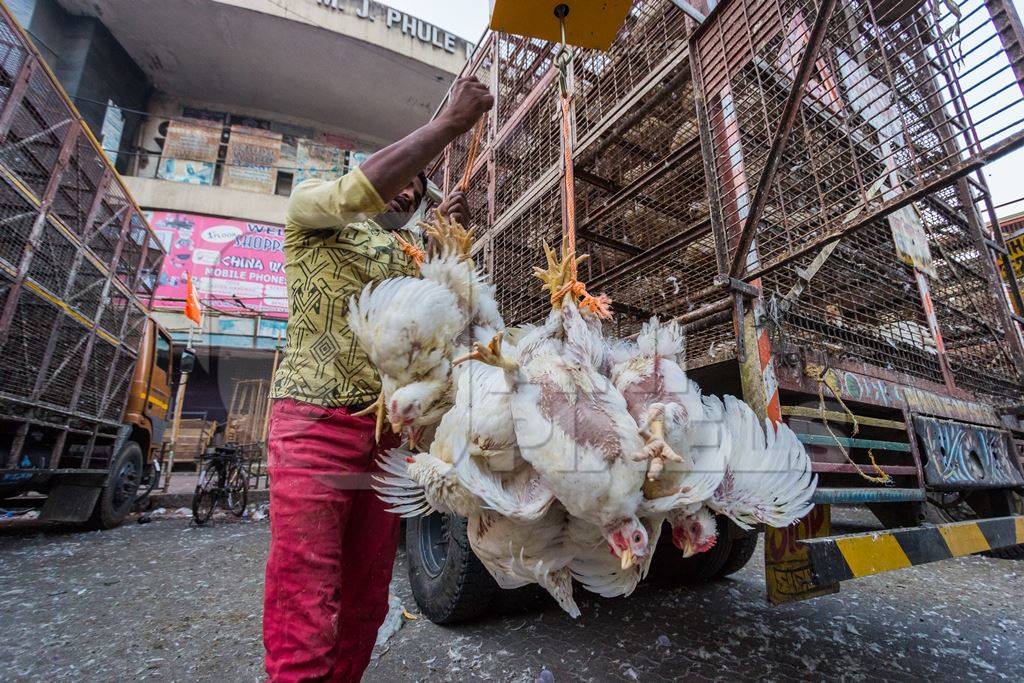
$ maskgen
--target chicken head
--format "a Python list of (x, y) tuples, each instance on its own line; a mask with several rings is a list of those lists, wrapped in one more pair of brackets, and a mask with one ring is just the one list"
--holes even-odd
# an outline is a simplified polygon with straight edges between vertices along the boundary
[(621, 559), (621, 569), (627, 569), (634, 565), (638, 559), (647, 555), (649, 551), (649, 537), (646, 529), (637, 517), (633, 516), (623, 520), (619, 523), (605, 529), (604, 535), (607, 540), (612, 553)]
[(696, 512), (677, 511), (668, 518), (672, 528), (672, 543), (683, 552), (684, 557), (690, 557), (699, 553), (706, 552), (714, 547), (717, 542), (717, 521), (713, 513), (706, 507), (701, 506)]

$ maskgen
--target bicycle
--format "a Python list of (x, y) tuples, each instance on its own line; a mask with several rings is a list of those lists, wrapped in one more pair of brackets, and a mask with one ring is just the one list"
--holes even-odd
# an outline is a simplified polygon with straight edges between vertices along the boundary
[(248, 488), (248, 478), (246, 468), (237, 448), (232, 446), (215, 447), (205, 455), (207, 461), (203, 469), (192, 499), (193, 520), (197, 526), (203, 526), (209, 521), (217, 505), (239, 517), (243, 515), (247, 506)]

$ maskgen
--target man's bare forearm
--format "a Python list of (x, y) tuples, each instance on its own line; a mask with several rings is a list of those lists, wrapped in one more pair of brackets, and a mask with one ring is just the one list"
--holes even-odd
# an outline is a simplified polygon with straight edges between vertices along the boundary
[(457, 79), (449, 93), (448, 104), (440, 116), (403, 139), (376, 153), (364, 162), (360, 168), (385, 203), (393, 199), (433, 160), (437, 157), (452, 140), (471, 129), (484, 113), (493, 106), (494, 100), (486, 86), (474, 77), (464, 77)]
[(379, 194), (384, 202), (388, 202), (396, 196), (433, 160), (441, 153), (448, 144), (461, 133), (456, 126), (449, 122), (446, 117), (442, 116), (420, 128), (401, 140), (372, 155), (359, 167)]

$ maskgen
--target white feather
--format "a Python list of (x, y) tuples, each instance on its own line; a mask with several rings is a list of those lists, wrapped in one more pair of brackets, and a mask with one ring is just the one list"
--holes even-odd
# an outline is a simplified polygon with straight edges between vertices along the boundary
[(730, 451), (726, 476), (708, 503), (711, 508), (742, 525), (754, 525), (759, 523), (781, 528), (789, 525), (805, 516), (813, 505), (811, 501), (817, 482), (817, 476), (812, 474), (810, 460), (803, 446), (789, 427), (783, 423), (775, 427), (766, 419), (763, 429), (756, 415), (745, 403), (731, 396), (726, 396), (724, 402), (724, 417), (727, 428), (734, 436), (733, 447)]

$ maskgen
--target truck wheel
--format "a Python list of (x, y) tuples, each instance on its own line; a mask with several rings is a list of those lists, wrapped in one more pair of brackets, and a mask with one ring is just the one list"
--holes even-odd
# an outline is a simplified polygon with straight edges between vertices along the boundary
[(128, 515), (135, 500), (142, 476), (143, 460), (141, 448), (136, 442), (128, 441), (121, 449), (114, 459), (88, 524), (91, 528), (102, 529), (111, 529), (120, 525)]
[(409, 561), (409, 575), (413, 596), (420, 609), (434, 624), (452, 624), (472, 620), (485, 612), (498, 590), (497, 584), (473, 553), (469, 545), (466, 519), (452, 515), (435, 514), (411, 518), (406, 524), (406, 550)]
[(746, 532), (734, 528), (734, 535), (729, 553), (715, 578), (722, 578), (738, 572), (749, 563), (753, 556), (757, 547), (759, 534), (755, 532)]
[(720, 534), (716, 545), (708, 551), (686, 558), (680, 552), (672, 543), (670, 529), (666, 526), (660, 538), (652, 564), (651, 577), (656, 581), (672, 585), (689, 585), (713, 581), (737, 572), (745, 566), (752, 557), (757, 544), (757, 533), (747, 534), (738, 529), (733, 523), (723, 516), (718, 516), (718, 528), (725, 531)]

